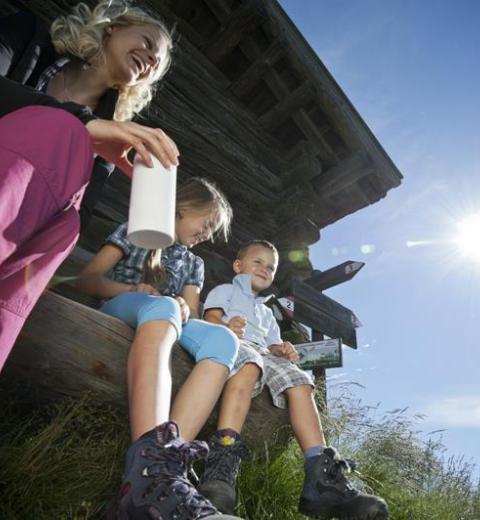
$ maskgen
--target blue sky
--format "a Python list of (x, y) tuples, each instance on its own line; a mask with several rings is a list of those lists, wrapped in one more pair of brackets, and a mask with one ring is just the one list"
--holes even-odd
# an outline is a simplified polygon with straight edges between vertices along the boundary
[[(322, 60), (405, 177), (401, 187), (391, 191), (385, 199), (326, 228), (319, 243), (311, 247), (311, 258), (316, 268), (325, 269), (349, 259), (365, 261), (367, 265), (351, 282), (327, 291), (328, 295), (355, 311), (364, 326), (358, 330), (360, 348), (356, 351), (346, 348), (343, 369), (328, 370), (330, 392), (334, 392), (339, 381), (356, 381), (366, 388), (355, 390), (366, 404), (380, 404), (382, 410), (407, 407), (410, 413), (423, 413), (427, 415), (420, 427), (425, 431), (446, 428), (443, 438), (449, 454), (462, 455), (480, 465), (480, 339), (480, 260), (461, 253), (456, 242), (459, 222), (480, 209), (480, 1), (468, 0), (280, 0), (281, 4)], [(361, 245), (369, 245), (370, 254), (362, 254)]]

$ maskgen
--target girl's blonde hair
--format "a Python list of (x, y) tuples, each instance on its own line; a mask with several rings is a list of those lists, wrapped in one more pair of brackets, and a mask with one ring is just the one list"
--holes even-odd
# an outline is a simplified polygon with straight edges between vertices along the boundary
[(139, 7), (130, 5), (126, 0), (101, 0), (93, 10), (84, 3), (77, 4), (69, 15), (58, 17), (53, 23), (50, 30), (53, 45), (57, 53), (62, 56), (68, 56), (77, 58), (87, 63), (93, 58), (102, 54), (106, 34), (106, 28), (112, 25), (122, 26), (141, 25), (153, 25), (159, 29), (167, 49), (166, 56), (148, 83), (144, 82), (131, 86), (125, 87), (120, 93), (113, 119), (120, 121), (130, 120), (134, 115), (142, 110), (152, 99), (153, 84), (164, 76), (171, 64), (171, 56), (173, 45), (172, 36), (163, 23)]
[[(224, 194), (211, 182), (203, 178), (197, 177), (193, 177), (177, 189), (176, 202), (176, 210), (177, 218), (180, 218), (187, 213), (193, 213), (199, 215), (208, 215), (210, 219), (212, 234), (211, 240), (220, 235), (224, 240), (228, 240), (233, 214), (232, 209)], [(166, 274), (161, 264), (161, 250), (152, 250), (147, 256), (145, 266), (145, 282), (160, 288), (164, 288), (166, 280)]]

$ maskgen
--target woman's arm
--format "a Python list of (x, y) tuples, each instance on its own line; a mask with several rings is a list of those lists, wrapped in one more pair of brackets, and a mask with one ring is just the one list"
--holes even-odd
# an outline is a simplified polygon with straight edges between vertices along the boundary
[(107, 244), (100, 249), (100, 250), (81, 272), (78, 279), (77, 284), (78, 289), (85, 293), (98, 298), (111, 298), (125, 292), (130, 292), (138, 286), (136, 286), (114, 281), (104, 275), (121, 260), (123, 256), (123, 252), (117, 247), (113, 245)]

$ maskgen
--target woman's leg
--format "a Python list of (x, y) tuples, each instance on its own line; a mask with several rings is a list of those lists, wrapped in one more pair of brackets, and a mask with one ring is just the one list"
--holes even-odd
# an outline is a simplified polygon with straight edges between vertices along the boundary
[[(93, 154), (90, 138), (83, 124), (73, 116), (62, 110), (43, 107), (27, 107), (0, 118), (0, 260), (0, 370), (5, 361), (26, 318), (55, 271), (71, 250), (77, 239), (79, 228), (78, 209), (82, 194), (91, 174)], [(75, 201), (69, 209), (69, 201)]]
[(171, 418), (179, 425), (183, 437), (188, 440), (194, 439), (211, 413), (221, 393), (229, 372), (232, 367), (238, 348), (238, 339), (229, 329), (200, 320), (191, 319), (183, 328), (182, 334), (179, 340), (180, 345), (194, 357), (197, 363), (189, 376), (178, 392), (172, 407)]

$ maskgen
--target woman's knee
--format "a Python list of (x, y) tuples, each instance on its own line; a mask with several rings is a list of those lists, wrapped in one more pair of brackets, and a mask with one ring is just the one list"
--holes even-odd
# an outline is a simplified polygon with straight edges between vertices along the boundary
[(1, 145), (25, 159), (32, 164), (40, 168), (45, 179), (51, 182), (57, 196), (65, 195), (70, 196), (84, 186), (90, 178), (93, 164), (93, 147), (90, 135), (85, 126), (80, 120), (65, 110), (50, 107), (38, 106), (29, 106), (8, 114), (0, 119)]

